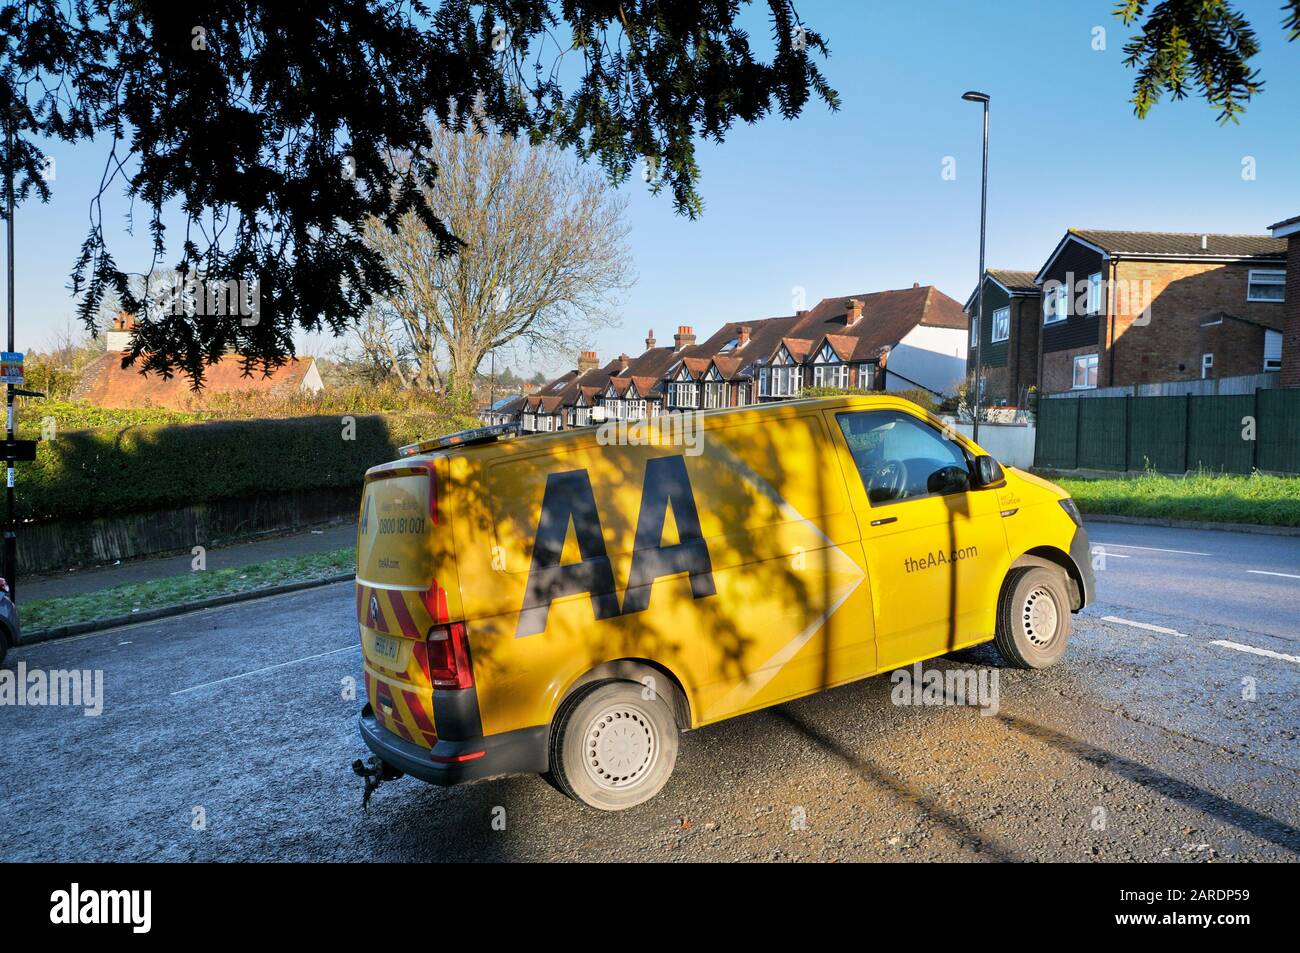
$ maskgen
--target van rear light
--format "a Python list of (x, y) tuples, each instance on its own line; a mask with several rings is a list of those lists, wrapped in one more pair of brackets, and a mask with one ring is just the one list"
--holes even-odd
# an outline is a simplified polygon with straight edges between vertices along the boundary
[(435, 626), (429, 630), (426, 645), (427, 669), (431, 685), (436, 688), (449, 689), (467, 689), (473, 686), (473, 673), (464, 623), (458, 623)]

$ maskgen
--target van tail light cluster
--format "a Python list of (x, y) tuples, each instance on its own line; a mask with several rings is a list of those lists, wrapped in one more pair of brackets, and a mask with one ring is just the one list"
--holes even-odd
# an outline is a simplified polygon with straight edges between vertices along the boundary
[(432, 686), (441, 689), (466, 689), (473, 686), (473, 675), (467, 638), (464, 624), (458, 622), (431, 627), (425, 642), (416, 644), (416, 655)]

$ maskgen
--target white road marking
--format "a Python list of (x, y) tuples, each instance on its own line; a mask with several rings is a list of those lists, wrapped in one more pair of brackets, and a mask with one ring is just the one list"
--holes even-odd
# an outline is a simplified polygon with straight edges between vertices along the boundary
[(1294, 574), (1277, 572), (1254, 570), (1247, 570), (1247, 573), (1281, 577), (1295, 579), (1300, 579), (1300, 574)]
[(174, 696), (260, 674), (305, 661), (313, 660), (348, 651), (357, 651), (361, 646), (358, 644), (331, 651), (288, 661), (241, 674), (235, 675), (172, 692), (170, 696)]
[(1128, 544), (1123, 544), (1103, 542), (1097, 541), (1095, 545), (1106, 547), (1114, 547), (1135, 549), (1168, 553), (1201, 556), (1211, 556), (1212, 554), (1204, 552), (1178, 550)]
[(1105, 621), (1129, 626), (1184, 638), (1188, 637), (1186, 634), (1170, 628), (1136, 621), (1128, 620), (1119, 617), (1111, 616), (1106, 616), (1101, 619)]
[(1131, 554), (1122, 554), (1110, 552), (1102, 547), (1095, 547), (1089, 551), (1093, 555), (1100, 555), (1107, 558), (1132, 558)]
[(1289, 655), (1226, 640), (1213, 640), (1209, 644), (1280, 660), (1300, 664), (1300, 656)]

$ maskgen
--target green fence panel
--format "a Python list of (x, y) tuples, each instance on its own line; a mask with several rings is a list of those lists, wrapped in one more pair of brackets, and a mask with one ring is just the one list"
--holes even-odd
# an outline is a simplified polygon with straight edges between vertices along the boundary
[(1255, 416), (1255, 397), (1250, 395), (1189, 396), (1187, 469), (1194, 470), (1201, 468), (1215, 472), (1249, 473), (1254, 465), (1255, 441), (1249, 439), (1243, 419)]
[(1129, 408), (1129, 432), (1127, 464), (1129, 470), (1144, 470), (1149, 468), (1168, 473), (1182, 473), (1185, 467), (1186, 453), (1187, 398), (1182, 396), (1144, 397), (1130, 399)]
[(1106, 398), (1080, 398), (1075, 401), (1081, 405), (1078, 412), (1078, 468), (1124, 470), (1126, 465), (1127, 397), (1110, 397)]
[(1080, 399), (1059, 398), (1039, 400), (1036, 430), (1035, 466), (1059, 469), (1072, 469), (1078, 466), (1077, 457), (1077, 435), (1080, 404), (1086, 402)]
[(1300, 389), (1257, 390), (1258, 405), (1257, 434), (1257, 465), (1259, 469), (1271, 472), (1300, 473)]

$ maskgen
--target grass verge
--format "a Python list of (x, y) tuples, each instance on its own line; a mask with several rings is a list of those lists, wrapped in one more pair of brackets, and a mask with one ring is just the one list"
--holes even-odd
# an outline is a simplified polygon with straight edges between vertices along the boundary
[(139, 611), (185, 605), (211, 598), (251, 591), (292, 583), (326, 578), (354, 569), (356, 549), (348, 547), (332, 551), (277, 559), (240, 567), (194, 572), (185, 575), (113, 587), (89, 593), (24, 603), (19, 608), (24, 634), (64, 625), (120, 617)]
[(1179, 476), (1147, 472), (1136, 476), (1096, 479), (1086, 479), (1058, 476), (1049, 477), (1071, 493), (1083, 513), (1283, 526), (1300, 526), (1300, 477), (1271, 476), (1262, 474), (1240, 475), (1200, 472)]

